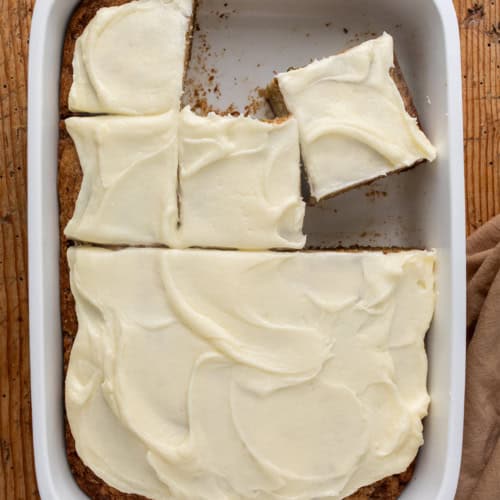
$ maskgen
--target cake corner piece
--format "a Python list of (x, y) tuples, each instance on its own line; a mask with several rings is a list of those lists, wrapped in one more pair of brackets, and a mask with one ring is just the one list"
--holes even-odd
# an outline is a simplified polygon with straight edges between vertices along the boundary
[[(175, 0), (171, 1), (157, 0), (83, 0), (75, 10), (68, 24), (64, 43), (60, 84), (60, 113), (63, 118), (73, 113), (96, 114), (150, 115), (162, 113), (179, 108), (182, 92), (182, 86), (190, 53), (194, 0)], [(101, 53), (111, 54), (114, 60), (113, 71), (105, 64), (99, 64)], [(94, 53), (94, 65), (90, 69), (87, 62)], [(171, 27), (167, 36), (162, 27), (167, 24)], [(139, 67), (135, 68), (131, 61), (141, 61)], [(143, 74), (156, 76), (144, 79)], [(170, 43), (175, 37), (178, 43)], [(134, 43), (124, 43), (125, 39)]]
[(119, 6), (132, 0), (81, 0), (74, 9), (67, 25), (63, 45), (60, 76), (59, 95), (59, 103), (60, 117), (64, 118), (70, 115), (69, 103), (68, 105), (70, 91), (73, 81), (73, 61), (76, 42), (83, 32), (88, 24), (94, 17), (99, 9), (104, 7)]
[[(70, 355), (77, 332), (78, 324), (75, 309), (75, 300), (70, 288), (70, 272), (66, 256), (66, 249), (70, 245), (62, 230), (71, 218), (82, 180), (81, 165), (76, 148), (65, 124), (61, 121), (59, 147), (59, 174), (58, 187), (60, 203), (61, 249), (60, 263), (61, 309), (62, 328), (64, 339), (64, 360), (66, 373)], [(72, 113), (67, 104), (71, 86), (73, 82), (72, 58), (68, 60), (68, 54), (72, 55), (76, 39), (100, 7), (120, 5), (130, 0), (84, 0), (77, 9), (70, 23), (63, 53), (63, 64), (61, 78), (61, 115), (65, 117)], [(71, 470), (80, 488), (90, 497), (111, 500), (145, 500), (141, 495), (120, 492), (94, 473), (82, 460), (78, 455), (69, 424), (66, 418), (65, 427), (67, 455)], [(405, 472), (384, 478), (373, 484), (363, 487), (347, 498), (351, 500), (373, 500), (380, 498), (387, 500), (396, 500), (413, 475), (413, 463)], [(268, 128), (291, 127), (295, 120), (290, 114), (279, 88), (278, 80), (274, 79), (268, 90), (268, 99), (277, 117), (275, 120), (268, 122)], [(305, 236), (297, 233), (298, 222), (292, 220), (303, 217), (303, 202), (295, 200), (295, 189), (293, 191), (295, 214), (284, 226), (290, 231), (290, 239), (295, 241), (288, 247), (299, 249), (304, 246)], [(417, 116), (410, 94), (396, 60), (394, 69), (391, 69), (391, 76), (400, 90), (408, 114)], [(189, 39), (190, 35), (186, 34), (186, 52), (188, 53)], [(180, 1), (184, 5), (190, 5), (190, 0)], [(146, 249), (134, 249), (145, 255)], [(407, 98), (403, 92), (405, 87), (408, 93)], [(169, 250), (161, 250), (161, 252), (176, 252)], [(130, 265), (123, 274), (130, 271)], [(251, 252), (238, 252), (242, 254)]]

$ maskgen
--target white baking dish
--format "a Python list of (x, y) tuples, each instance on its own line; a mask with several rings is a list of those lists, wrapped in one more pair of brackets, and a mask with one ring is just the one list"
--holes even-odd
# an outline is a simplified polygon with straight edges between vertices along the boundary
[[(435, 318), (427, 340), (429, 357), (429, 388), (432, 399), (430, 414), (425, 423), (425, 445), (421, 450), (414, 479), (402, 495), (404, 500), (452, 499), (455, 492), (461, 454), (465, 360), (465, 243), (461, 86), (458, 27), (451, 0), (229, 0), (226, 8), (223, 1), (204, 0), (199, 13), (199, 20), (211, 46), (205, 55), (207, 68), (215, 67), (222, 97), (208, 96), (213, 103), (222, 108), (233, 102), (242, 108), (250, 90), (269, 82), (273, 70), (282, 71), (308, 62), (311, 58), (328, 55), (384, 29), (394, 35), (399, 58), (413, 93), (424, 127), (439, 150), (439, 161), (349, 193), (307, 211), (306, 226), (310, 245), (379, 245), (420, 246), (438, 249), (438, 300)], [(43, 499), (71, 500), (85, 497), (73, 480), (65, 458), (63, 423), (62, 339), (59, 315), (57, 170), (58, 90), (61, 51), (66, 24), (77, 0), (38, 0), (34, 11), (30, 42), (28, 159), (31, 383), (35, 456), (39, 490)]]

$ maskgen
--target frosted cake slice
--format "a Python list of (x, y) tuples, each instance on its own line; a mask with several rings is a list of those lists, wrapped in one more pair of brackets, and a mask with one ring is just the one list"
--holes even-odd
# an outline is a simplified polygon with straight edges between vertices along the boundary
[(302, 157), (309, 181), (312, 197), (317, 200), (334, 195), (387, 174), (413, 166), (426, 160), (433, 161), (436, 156), (436, 151), (419, 126), (409, 92), (399, 68), (395, 65), (393, 41), (391, 35), (385, 34), (337, 55), (313, 62), (305, 67), (278, 74), (268, 90), (268, 98), (277, 115), (291, 114), (298, 120)]
[(210, 247), (243, 249), (304, 248), (305, 240), (302, 230), (305, 207), (300, 190), (300, 160), (297, 124), (294, 118), (267, 122), (245, 117), (222, 116), (211, 113), (207, 116), (198, 116), (186, 107), (181, 111), (179, 131), (179, 156), (180, 227), (176, 247)]
[[(79, 165), (74, 165), (73, 170), (82, 169), (83, 179), (72, 217), (66, 226), (64, 233), (67, 238), (88, 242), (104, 244), (170, 244), (177, 226), (177, 177), (178, 155), (177, 134), (178, 112), (172, 111), (162, 115), (147, 117), (125, 117), (109, 116), (87, 117), (71, 117), (64, 122), (76, 148)], [(68, 155), (73, 159), (77, 155)]]
[[(136, 115), (157, 114), (179, 109), (185, 66), (189, 51), (189, 35), (192, 23), (193, 0), (137, 0), (119, 5), (100, 8), (86, 26), (74, 45), (72, 68), (72, 79), (68, 100), (69, 110), (75, 112)], [(62, 94), (66, 93), (63, 85)]]

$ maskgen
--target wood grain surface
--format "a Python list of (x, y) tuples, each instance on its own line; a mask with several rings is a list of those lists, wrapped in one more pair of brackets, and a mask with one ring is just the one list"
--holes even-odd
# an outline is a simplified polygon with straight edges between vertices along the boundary
[[(32, 445), (29, 368), (27, 284), (26, 175), (26, 104), (28, 37), (34, 0), (0, 0), (0, 333), (0, 500), (21, 500), (38, 498), (34, 469)], [(500, 211), (500, 0), (492, 0), (476, 3), (464, 0), (455, 0), (461, 31), (464, 94), (467, 221), (468, 234)]]
[(483, 2), (475, 2), (455, 0), (461, 31), (463, 83), (465, 168), (467, 205), (467, 228), (468, 234), (483, 224), (493, 216), (500, 213), (500, 0), (491, 0)]
[(28, 40), (33, 3), (29, 0), (0, 0), (0, 498), (6, 500), (38, 498), (34, 469), (31, 426), (28, 329), (26, 194), (27, 177), (26, 164), (26, 104)]

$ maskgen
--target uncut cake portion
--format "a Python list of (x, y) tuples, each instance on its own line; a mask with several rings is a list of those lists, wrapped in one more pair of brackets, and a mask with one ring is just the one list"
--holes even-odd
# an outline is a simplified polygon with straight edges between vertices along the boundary
[(190, 36), (192, 26), (193, 0), (137, 0), (125, 3), (121, 0), (84, 0), (71, 19), (65, 42), (61, 79), (61, 109), (64, 116), (68, 111), (98, 114), (117, 114), (136, 115), (157, 114), (179, 109), (185, 68), (189, 56)]
[(180, 224), (176, 247), (208, 247), (246, 249), (299, 249), (304, 247), (306, 239), (302, 231), (305, 208), (300, 189), (300, 159), (297, 124), (294, 118), (271, 121), (262, 121), (246, 117), (221, 116), (210, 112), (207, 116), (198, 116), (187, 107), (181, 111), (179, 130), (179, 159)]
[(302, 157), (310, 185), (312, 198), (317, 200), (334, 195), (387, 174), (405, 169), (427, 160), (432, 161), (436, 156), (436, 151), (419, 126), (410, 94), (399, 68), (394, 61), (393, 38), (385, 32), (383, 35), (337, 55), (313, 62), (305, 67), (278, 74), (268, 89), (268, 98), (276, 114), (280, 116), (290, 113), (298, 120)]
[[(175, 234), (178, 216), (177, 207), (177, 184), (178, 150), (177, 139), (178, 111), (171, 111), (163, 115), (138, 117), (101, 116), (93, 117), (72, 117), (65, 120), (65, 128), (72, 141), (68, 137), (60, 142), (60, 178), (68, 178), (67, 172), (83, 172), (83, 179), (72, 216), (65, 228), (64, 233), (67, 238), (91, 243), (140, 245), (151, 244), (170, 244)], [(77, 154), (70, 152), (75, 147)]]
[[(69, 250), (68, 255), (79, 330), (71, 352), (65, 388), (67, 416), (80, 458), (97, 476), (120, 491), (158, 499), (279, 499), (344, 498), (365, 485), (406, 470), (423, 442), (421, 419), (426, 415), (429, 399), (426, 389), (427, 362), (423, 341), (434, 311), (434, 253), (421, 251), (383, 252), (320, 252), (292, 253), (149, 249), (107, 250), (80, 246)], [(91, 494), (94, 483), (76, 478), (83, 489)]]

